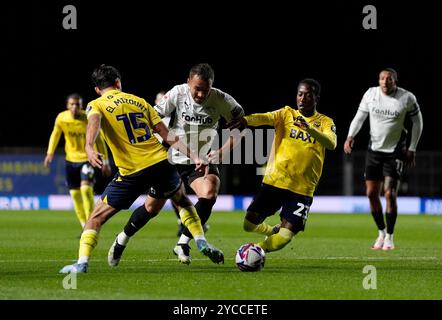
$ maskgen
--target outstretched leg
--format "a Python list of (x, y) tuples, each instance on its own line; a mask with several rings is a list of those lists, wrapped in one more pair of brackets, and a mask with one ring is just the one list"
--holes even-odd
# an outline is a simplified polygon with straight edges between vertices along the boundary
[(286, 246), (292, 239), (301, 229), (296, 227), (296, 226), (289, 222), (284, 218), (282, 218), (281, 225), (277, 233), (273, 234), (269, 236), (263, 241), (259, 242), (258, 245), (266, 252), (271, 252), (279, 250)]
[[(220, 183), (219, 177), (214, 174), (208, 174), (208, 176), (196, 178), (190, 185), (198, 197), (198, 201), (195, 205), (195, 208), (203, 226), (203, 230), (212, 212), (212, 209), (215, 203), (219, 189)], [(191, 261), (189, 244), (192, 238), (193, 238), (192, 233), (188, 228), (184, 228), (182, 233), (174, 249), (174, 253), (178, 256), (181, 262), (186, 263)]]
[[(207, 243), (202, 226), (201, 221), (195, 208), (185, 193), (184, 185), (181, 185), (181, 188), (176, 192), (172, 198), (172, 200), (179, 210), (182, 223), (184, 224), (191, 234), (195, 241), (200, 252), (207, 256), (215, 263), (224, 263), (224, 256), (221, 250), (218, 249)], [(178, 255), (181, 262), (187, 264), (191, 263), (190, 254), (185, 257), (176, 252), (175, 247), (174, 252)]]
[(86, 223), (82, 234), (80, 240), (79, 253), (79, 257), (77, 263), (72, 265), (68, 265), (61, 269), (59, 273), (82, 273), (87, 272), (88, 264), (91, 255), (93, 250), (96, 246), (98, 241), (98, 234), (103, 224), (112, 216), (119, 211), (106, 203), (100, 200), (93, 211), (90, 218)]
[(164, 205), (166, 201), (165, 199), (157, 199), (147, 196), (145, 203), (136, 209), (135, 209), (124, 228), (123, 231), (118, 234), (108, 253), (108, 264), (113, 267), (118, 265), (121, 259), (123, 252), (127, 245), (131, 237), (140, 230), (153, 218), (157, 215)]

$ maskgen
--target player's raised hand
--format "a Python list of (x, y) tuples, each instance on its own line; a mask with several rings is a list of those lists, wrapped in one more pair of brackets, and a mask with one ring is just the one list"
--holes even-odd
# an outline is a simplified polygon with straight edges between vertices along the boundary
[(85, 148), (88, 158), (89, 163), (94, 167), (100, 168), (101, 170), (103, 163), (101, 159), (105, 156), (104, 155), (100, 153), (99, 153), (92, 148), (86, 145), (86, 148)]
[(304, 130), (306, 130), (310, 128), (310, 127), (309, 123), (305, 120), (305, 118), (301, 116), (296, 116), (298, 117), (294, 118), (294, 125)]
[(47, 154), (44, 160), (44, 165), (47, 169), (48, 168), (53, 159), (53, 155), (51, 154)]
[(348, 136), (344, 144), (344, 152), (347, 154), (351, 154), (353, 148), (354, 142), (354, 138), (350, 136)]

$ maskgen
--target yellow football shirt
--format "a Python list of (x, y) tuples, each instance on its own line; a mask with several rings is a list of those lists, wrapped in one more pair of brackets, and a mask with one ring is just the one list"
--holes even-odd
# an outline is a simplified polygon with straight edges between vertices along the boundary
[[(65, 146), (66, 160), (72, 162), (84, 162), (89, 160), (85, 151), (85, 147), (87, 124), (86, 114), (83, 110), (78, 118), (74, 118), (69, 110), (66, 110), (58, 114), (56, 118), (54, 127), (50, 137), (49, 144), (47, 151), (47, 154), (54, 154), (56, 148), (63, 133), (65, 140)], [(95, 146), (98, 152), (103, 153), (107, 159), (108, 152), (101, 134), (97, 138), (96, 144)]]
[(167, 159), (167, 150), (159, 142), (153, 134), (152, 128), (161, 121), (161, 119), (151, 105), (143, 99), (131, 94), (125, 93), (118, 90), (109, 90), (97, 99), (89, 103), (87, 109), (87, 116), (89, 117), (93, 114), (99, 114), (101, 117), (101, 126), (105, 140), (111, 151), (117, 166), (121, 175), (129, 175)]
[(302, 113), (287, 106), (283, 108), (272, 112), (257, 114), (253, 114), (245, 117), (249, 126), (256, 126), (267, 125), (275, 127), (275, 135), (270, 156), (263, 180), (264, 183), (280, 188), (289, 190), (295, 193), (312, 197), (321, 176), (325, 155), (325, 148), (334, 149), (337, 143), (336, 128), (331, 118), (317, 112), (312, 117), (304, 117), (311, 127), (306, 131), (294, 125), (294, 119)]

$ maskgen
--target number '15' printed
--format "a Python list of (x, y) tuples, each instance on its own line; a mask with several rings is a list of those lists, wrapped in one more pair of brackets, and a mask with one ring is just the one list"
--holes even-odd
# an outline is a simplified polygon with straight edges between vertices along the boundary
[[(138, 142), (143, 142), (147, 140), (151, 137), (150, 130), (145, 122), (138, 122), (138, 118), (145, 118), (143, 113), (130, 113), (126, 114), (116, 115), (118, 121), (123, 121), (124, 126), (129, 140), (132, 145)], [(145, 129), (145, 134), (136, 138), (133, 129)]]

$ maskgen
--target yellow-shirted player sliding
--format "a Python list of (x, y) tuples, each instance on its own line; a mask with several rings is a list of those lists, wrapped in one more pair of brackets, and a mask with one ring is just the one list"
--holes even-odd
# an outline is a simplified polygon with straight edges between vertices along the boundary
[[(279, 250), (289, 243), (294, 235), (304, 230), (309, 211), (313, 198), (313, 194), (319, 181), (322, 171), (326, 149), (333, 150), (337, 143), (336, 128), (332, 119), (316, 111), (316, 107), (320, 94), (320, 85), (315, 79), (304, 79), (299, 83), (297, 91), (297, 110), (287, 106), (276, 111), (260, 114), (254, 114), (244, 117), (230, 128), (238, 127), (267, 125), (275, 127), (275, 134), (272, 149), (261, 188), (248, 208), (244, 221), (244, 231), (255, 232), (266, 235), (266, 239), (257, 244), (267, 252)], [(264, 222), (267, 217), (273, 215), (280, 209), (281, 224), (272, 227)]]
[(103, 166), (98, 153), (92, 148), (101, 127), (106, 141), (110, 148), (119, 172), (106, 188), (86, 224), (80, 240), (79, 258), (76, 264), (66, 266), (59, 271), (63, 273), (87, 273), (89, 258), (98, 241), (98, 233), (104, 223), (120, 210), (129, 208), (136, 199), (142, 194), (148, 193), (145, 203), (136, 209), (137, 214), (132, 215), (123, 232), (118, 235), (108, 253), (108, 261), (111, 266), (116, 266), (129, 239), (151, 219), (159, 213), (169, 197), (177, 207), (183, 224), (191, 231), (200, 252), (216, 263), (224, 263), (223, 252), (207, 243), (199, 217), (192, 203), (187, 196), (180, 177), (175, 167), (169, 163), (167, 151), (152, 133), (157, 132), (168, 144), (184, 153), (195, 162), (197, 171), (207, 168), (199, 158), (174, 135), (170, 133), (154, 109), (142, 98), (121, 91), (121, 75), (113, 66), (100, 65), (92, 74), (92, 79), (95, 84), (95, 90), (100, 97), (89, 103), (87, 108), (88, 126), (86, 137), (86, 150), (89, 161), (95, 167)]
[[(83, 228), (93, 209), (94, 205), (93, 185), (94, 181), (94, 169), (89, 163), (85, 149), (87, 120), (85, 111), (83, 110), (82, 99), (80, 95), (73, 93), (68, 96), (66, 100), (68, 110), (61, 112), (56, 118), (54, 127), (50, 138), (46, 156), (44, 162), (45, 167), (49, 167), (62, 134), (64, 135), (65, 143), (66, 163), (65, 167), (66, 171), (66, 180), (73, 203), (76, 214), (80, 223)], [(96, 144), (97, 150), (104, 155), (103, 161), (107, 162), (107, 148), (100, 134)], [(110, 168), (107, 163), (103, 168), (103, 174), (108, 176), (111, 172)]]

